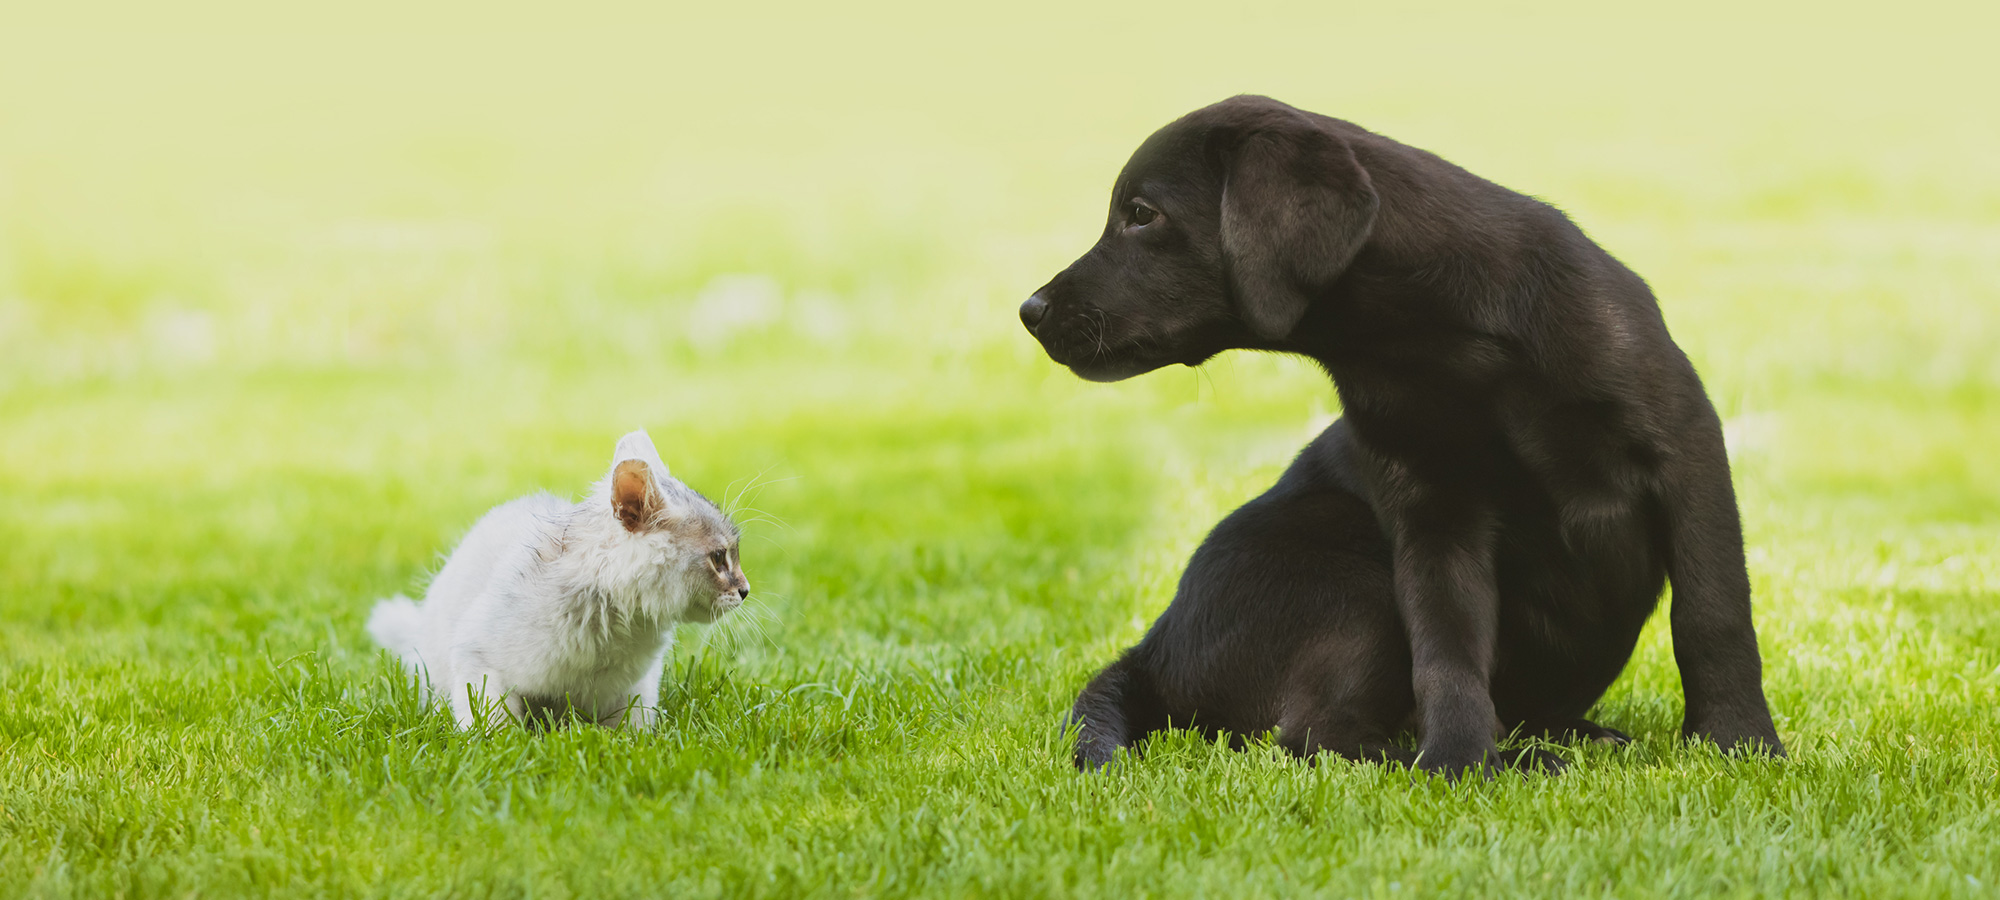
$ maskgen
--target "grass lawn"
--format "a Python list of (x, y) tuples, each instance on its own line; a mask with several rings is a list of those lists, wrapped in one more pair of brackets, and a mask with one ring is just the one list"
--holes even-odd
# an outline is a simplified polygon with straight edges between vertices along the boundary
[[(0, 896), (1404, 896), (2000, 895), (2000, 112), (1991, 7), (1674, 6), (1671, 13), (1580, 5), (1529, 13), (1465, 3), (1384, 10), (1027, 6), (952, 14), (933, 7), (459, 9), (350, 6), (311, 11), (203, 3), (165, 8), (58, 4), (6, 12), (0, 31)], [(1180, 733), (1153, 741), (1144, 760), (1087, 778), (1072, 771), (1055, 722), (1090, 673), (1143, 633), (1206, 527), (1265, 486), (1338, 407), (1323, 377), (1295, 360), (1240, 354), (1115, 385), (1085, 385), (1049, 363), (1015, 321), (1014, 305), (1095, 239), (1114, 172), (1145, 134), (1183, 111), (1245, 90), (1359, 121), (1558, 204), (1650, 281), (1728, 423), (1772, 702), (1790, 761), (1732, 761), (1676, 741), (1682, 701), (1662, 620), (1593, 716), (1638, 738), (1629, 748), (1570, 748), (1566, 775), (1448, 784), (1366, 765), (1293, 763), (1268, 746), (1237, 753)], [(376, 598), (415, 589), (481, 511), (534, 488), (576, 493), (602, 471), (618, 434), (648, 426), (677, 476), (744, 509), (752, 606), (715, 630), (684, 629), (656, 733), (459, 734), (420, 700), (361, 628)]]

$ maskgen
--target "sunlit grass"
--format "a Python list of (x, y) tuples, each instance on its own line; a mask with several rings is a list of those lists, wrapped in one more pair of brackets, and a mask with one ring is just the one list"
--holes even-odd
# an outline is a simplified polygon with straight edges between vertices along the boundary
[[(2000, 271), (2000, 140), (1990, 11), (1945, 8), (1636, 10), (1087, 8), (1031, 5), (964, 15), (935, 8), (517, 9), (47, 6), (0, 15), (0, 895), (1388, 895), (1397, 894), (1990, 896), (2000, 874)], [(1144, 631), (1206, 527), (1265, 485), (1336, 407), (1322, 376), (1299, 362), (1241, 354), (1116, 385), (1084, 385), (1050, 365), (1014, 321), (1013, 306), (1097, 234), (1110, 177), (1146, 132), (1191, 107), (1246, 89), (1351, 118), (1560, 204), (1649, 280), (1729, 424), (1773, 704), (1790, 762), (1730, 762), (1678, 744), (1679, 686), (1664, 628), (1654, 627), (1596, 715), (1640, 738), (1631, 748), (1577, 748), (1563, 777), (1444, 785), (1369, 766), (1307, 765), (1169, 734), (1141, 762), (1090, 778), (1070, 772), (1056, 720), (1087, 676)], [(416, 588), (464, 528), (490, 505), (533, 489), (581, 491), (624, 430), (644, 425), (689, 484), (744, 508), (753, 615), (682, 641), (659, 733), (455, 734), (369, 645), (360, 625), (375, 598)]]

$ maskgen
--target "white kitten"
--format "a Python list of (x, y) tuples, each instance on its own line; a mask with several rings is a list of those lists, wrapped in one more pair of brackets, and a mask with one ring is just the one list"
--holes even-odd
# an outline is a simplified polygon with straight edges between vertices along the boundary
[(516, 720), (574, 711), (607, 726), (649, 727), (654, 720), (663, 668), (677, 622), (711, 622), (741, 604), (750, 590), (740, 567), (738, 530), (716, 505), (671, 477), (643, 429), (618, 441), (611, 471), (577, 504), (541, 492), (500, 505), (477, 521), (433, 580), (421, 605), (401, 596), (378, 602), (368, 622), (369, 633), (426, 679), (431, 693), (449, 703), (461, 728), (474, 726), (476, 710), (501, 705)]

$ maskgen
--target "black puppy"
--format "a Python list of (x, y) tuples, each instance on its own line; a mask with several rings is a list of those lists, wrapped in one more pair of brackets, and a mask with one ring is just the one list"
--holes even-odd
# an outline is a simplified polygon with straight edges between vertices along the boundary
[(1675, 586), (1670, 620), (1686, 701), (1683, 735), (1711, 739), (1725, 749), (1783, 753), (1764, 698), (1739, 521), (1719, 421), (1692, 366), (1671, 339), (1648, 287), (1554, 208), (1352, 124), (1249, 95), (1197, 110), (1150, 136), (1115, 182), (1108, 226), (1095, 246), (1023, 304), (1020, 317), (1053, 359), (1089, 380), (1116, 381), (1174, 363), (1197, 365), (1232, 347), (1291, 352), (1314, 358), (1333, 377), (1346, 417), (1307, 448), (1275, 488), (1227, 518), (1194, 555), (1174, 602), (1144, 640), (1092, 682), (1077, 702), (1079, 765), (1094, 764), (1172, 720), (1239, 733), (1279, 728), (1283, 745), (1303, 754), (1326, 748), (1351, 756), (1398, 756), (1390, 736), (1414, 724), (1422, 769), (1455, 773), (1499, 759), (1494, 740), (1507, 730), (1603, 738), (1620, 737), (1581, 718), (1622, 670), (1667, 580)]

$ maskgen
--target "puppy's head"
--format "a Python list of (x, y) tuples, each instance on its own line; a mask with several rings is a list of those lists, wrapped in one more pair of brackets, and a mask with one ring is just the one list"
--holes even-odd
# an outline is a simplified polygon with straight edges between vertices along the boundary
[(1377, 206), (1376, 192), (1348, 144), (1323, 120), (1268, 98), (1242, 95), (1190, 113), (1150, 136), (1128, 162), (1114, 186), (1109, 220), (1097, 244), (1028, 299), (1021, 307), (1022, 321), (1054, 360), (1087, 379), (1112, 382), (1175, 363), (1197, 365), (1227, 348), (1283, 346), (1313, 301), (1328, 291), (1370, 236)]

